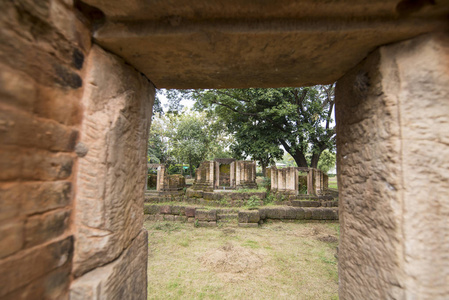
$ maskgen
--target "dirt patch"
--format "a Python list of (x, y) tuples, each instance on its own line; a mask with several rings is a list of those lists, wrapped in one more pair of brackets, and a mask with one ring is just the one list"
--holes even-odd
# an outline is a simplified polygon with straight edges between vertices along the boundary
[(330, 235), (326, 235), (322, 236), (319, 236), (317, 239), (320, 241), (329, 243), (333, 243), (338, 242), (338, 238), (334, 236)]
[(240, 246), (228, 243), (217, 249), (212, 250), (204, 254), (200, 259), (202, 265), (218, 273), (226, 273), (241, 274), (250, 273), (262, 267), (263, 265), (263, 259), (260, 254), (258, 254), (251, 250)]

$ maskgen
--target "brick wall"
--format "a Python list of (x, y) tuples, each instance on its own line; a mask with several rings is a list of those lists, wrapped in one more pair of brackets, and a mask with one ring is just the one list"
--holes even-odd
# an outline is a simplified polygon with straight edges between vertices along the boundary
[(67, 4), (62, 1), (3, 1), (1, 5), (0, 30), (0, 299), (67, 299), (73, 252), (73, 237), (71, 229), (73, 213), (74, 182), (77, 158), (74, 150), (78, 139), (82, 111), (80, 100), (83, 90), (83, 75), (84, 59), (90, 48), (90, 33), (79, 15)]

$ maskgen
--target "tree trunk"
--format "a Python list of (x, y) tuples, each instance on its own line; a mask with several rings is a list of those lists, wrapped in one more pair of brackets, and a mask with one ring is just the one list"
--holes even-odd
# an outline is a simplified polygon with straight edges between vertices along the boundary
[(317, 154), (315, 152), (312, 156), (311, 163), (311, 168), (317, 168), (317, 167), (321, 153), (321, 152)]
[(262, 163), (261, 162), (262, 173), (263, 177), (266, 177), (266, 168), (267, 168), (266, 164)]
[(298, 151), (294, 153), (294, 155), (291, 153), (290, 153), (294, 159), (298, 167), (305, 167), (305, 168), (309, 167), (306, 159), (304, 154), (301, 152)]

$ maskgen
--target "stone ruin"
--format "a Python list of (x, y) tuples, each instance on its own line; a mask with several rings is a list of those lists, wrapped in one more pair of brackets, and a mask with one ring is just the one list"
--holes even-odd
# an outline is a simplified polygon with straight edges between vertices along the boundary
[(213, 161), (206, 161), (201, 163), (199, 168), (196, 170), (195, 181), (192, 187), (193, 190), (211, 191), (219, 189), (240, 189), (249, 188), (247, 189), (257, 188), (256, 179), (256, 161), (237, 161), (234, 159), (216, 159)]
[(230, 88), (303, 86), (336, 82), (335, 94), (340, 233), (339, 256), (339, 299), (447, 299), (449, 260), (448, 224), (449, 190), (449, 68), (448, 1), (385, 0), (381, 1), (352, 0), (330, 1), (230, 1), (200, 0), (194, 1), (40, 0), (1, 1), (0, 41), (0, 299), (146, 299), (147, 285), (148, 235), (143, 228), (147, 143), (156, 86), (160, 88)]
[(149, 174), (149, 179), (147, 184), (152, 184), (147, 187), (155, 187), (157, 192), (160, 194), (169, 194), (175, 192), (182, 191), (186, 186), (185, 177), (179, 174), (175, 174), (169, 175), (166, 170), (166, 164), (148, 164), (148, 168), (153, 169), (157, 169), (157, 175)]
[[(271, 187), (272, 192), (295, 196), (299, 195), (301, 190), (306, 190), (308, 195), (324, 195), (328, 189), (328, 175), (324, 173), (320, 170), (315, 168), (304, 168), (296, 167), (278, 168), (273, 166), (270, 167)], [(301, 175), (305, 173), (307, 175)]]

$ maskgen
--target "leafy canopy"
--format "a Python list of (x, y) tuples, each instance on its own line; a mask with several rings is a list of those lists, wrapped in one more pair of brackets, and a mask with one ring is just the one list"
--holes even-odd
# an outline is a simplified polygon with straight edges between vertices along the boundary
[[(242, 157), (250, 156), (266, 165), (282, 157), (283, 152), (281, 146), (293, 157), (298, 166), (303, 167), (311, 166), (316, 168), (321, 154), (325, 149), (334, 150), (335, 138), (335, 132), (333, 126), (332, 114), (334, 103), (334, 85), (320, 86), (296, 88), (274, 88), (264, 89), (260, 88), (238, 89), (208, 90), (185, 90), (177, 93), (171, 92), (170, 99), (175, 102), (184, 97), (196, 100), (195, 109), (216, 114), (226, 125), (227, 129), (235, 138), (235, 143), (232, 149), (234, 153)], [(311, 156), (310, 163), (306, 158), (307, 154)]]

